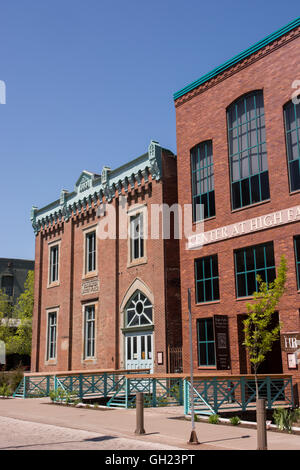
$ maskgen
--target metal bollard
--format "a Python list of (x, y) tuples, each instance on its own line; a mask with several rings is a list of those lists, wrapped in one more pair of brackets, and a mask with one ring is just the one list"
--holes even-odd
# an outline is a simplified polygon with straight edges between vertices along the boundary
[(267, 450), (267, 441), (266, 420), (266, 400), (264, 399), (258, 399), (256, 402), (256, 406), (257, 426), (257, 450)]
[(144, 394), (140, 392), (136, 394), (136, 427), (135, 434), (145, 434), (144, 423)]

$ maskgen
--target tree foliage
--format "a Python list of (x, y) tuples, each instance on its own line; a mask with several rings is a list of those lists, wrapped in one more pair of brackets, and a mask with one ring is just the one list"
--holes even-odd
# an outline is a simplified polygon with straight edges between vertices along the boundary
[(9, 298), (5, 293), (4, 291), (0, 290), (0, 341), (2, 341), (7, 345), (12, 335), (12, 330), (10, 326), (13, 314), (13, 309)]
[(278, 270), (278, 274), (274, 282), (268, 284), (262, 281), (261, 277), (257, 275), (258, 287), (258, 291), (253, 294), (254, 302), (247, 304), (247, 318), (244, 322), (244, 327), (245, 339), (244, 344), (248, 350), (250, 361), (252, 365), (255, 376), (257, 399), (258, 397), (257, 372), (260, 365), (266, 358), (267, 353), (272, 350), (273, 343), (279, 338), (281, 324), (274, 325), (273, 320), (277, 305), (285, 289), (287, 267), (285, 257), (282, 256)]
[(6, 346), (6, 353), (9, 354), (15, 353), (20, 354), (31, 354), (32, 322), (32, 317), (34, 301), (34, 272), (29, 270), (24, 286), (24, 291), (19, 297), (15, 305), (12, 306), (7, 295), (0, 291), (0, 340), (4, 341)]

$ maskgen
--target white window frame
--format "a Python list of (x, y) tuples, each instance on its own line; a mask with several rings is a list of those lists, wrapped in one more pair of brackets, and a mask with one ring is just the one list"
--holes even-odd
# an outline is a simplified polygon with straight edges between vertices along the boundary
[[(46, 339), (47, 337), (46, 344), (46, 363), (56, 362), (57, 358), (57, 353), (58, 323), (58, 319), (59, 309), (57, 308), (50, 308), (46, 310), (47, 320), (47, 326)], [(54, 340), (55, 350), (55, 355), (50, 357), (50, 326), (51, 328), (50, 321), (50, 315), (55, 315), (55, 336)]]
[[(98, 254), (97, 245), (97, 234), (96, 225), (83, 229), (83, 250), (84, 254), (83, 265), (83, 278), (89, 277), (97, 275), (97, 252)], [(88, 254), (87, 250), (88, 246), (88, 237), (94, 232), (95, 234), (94, 261), (94, 269), (92, 270), (88, 270)]]
[[(48, 286), (46, 287), (51, 287), (59, 285), (60, 281), (60, 260), (61, 242), (59, 239), (48, 244)], [(52, 261), (52, 253), (55, 248), (57, 249), (57, 279), (53, 280), (52, 277), (52, 270), (53, 266)]]
[[(127, 211), (128, 219), (128, 267), (147, 263), (147, 245), (146, 241), (148, 237), (148, 226), (147, 207), (144, 203), (143, 205), (136, 205), (131, 208)], [(132, 227), (133, 221), (137, 219), (138, 217), (141, 222), (142, 219), (142, 230), (140, 231), (139, 244), (139, 252), (140, 256), (135, 259), (133, 255), (134, 251), (134, 244), (135, 240), (132, 236)], [(141, 242), (143, 247), (143, 252), (141, 256)]]
[[(92, 302), (82, 304), (83, 324), (83, 361), (95, 361), (96, 357), (96, 349), (97, 327), (97, 302)], [(93, 323), (93, 338), (92, 336), (93, 343), (92, 354), (88, 356), (88, 338), (87, 333), (88, 335), (87, 321), (87, 309), (93, 307), (94, 311), (94, 318), (89, 320), (88, 321)]]

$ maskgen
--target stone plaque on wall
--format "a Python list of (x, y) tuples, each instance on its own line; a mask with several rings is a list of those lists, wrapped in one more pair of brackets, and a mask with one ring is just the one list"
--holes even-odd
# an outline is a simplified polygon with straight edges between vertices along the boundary
[(81, 294), (83, 295), (88, 294), (99, 292), (99, 279), (93, 279), (89, 280), (86, 280), (82, 282)]

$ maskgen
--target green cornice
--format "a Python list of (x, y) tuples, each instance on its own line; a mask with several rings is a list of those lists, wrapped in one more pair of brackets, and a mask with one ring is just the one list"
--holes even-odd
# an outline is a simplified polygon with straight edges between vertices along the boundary
[(300, 16), (298, 18), (289, 23), (284, 27), (269, 35), (263, 39), (247, 49), (221, 65), (215, 68), (210, 72), (180, 90), (173, 95), (175, 101), (176, 100), (186, 94), (200, 85), (206, 82), (237, 63), (266, 46), (272, 42), (300, 25)]
[(102, 202), (103, 198), (110, 203), (115, 196), (116, 190), (120, 195), (123, 188), (127, 193), (129, 183), (132, 187), (136, 181), (139, 187), (143, 178), (146, 183), (150, 173), (153, 180), (160, 180), (162, 173), (162, 149), (158, 142), (151, 141), (147, 152), (139, 157), (134, 159), (114, 170), (104, 165), (101, 176), (84, 170), (76, 182), (74, 191), (69, 193), (66, 189), (61, 191), (60, 199), (53, 202), (44, 207), (39, 209), (33, 205), (31, 212), (31, 220), (34, 231), (38, 233), (41, 228), (49, 226), (58, 221), (68, 221), (74, 211), (92, 207), (92, 203), (96, 204), (98, 199)]

